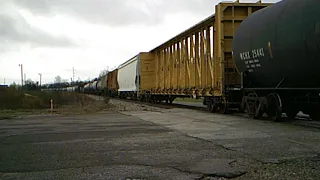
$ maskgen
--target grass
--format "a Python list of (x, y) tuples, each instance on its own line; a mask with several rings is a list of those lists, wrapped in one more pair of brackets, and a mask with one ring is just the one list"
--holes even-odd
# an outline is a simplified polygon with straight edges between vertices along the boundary
[(0, 112), (0, 120), (9, 119), (16, 117), (14, 114)]
[(0, 120), (9, 119), (22, 115), (26, 115), (33, 114), (37, 112), (38, 112), (40, 111), (31, 110), (21, 109), (13, 110), (7, 109), (4, 109), (0, 110)]
[(12, 88), (6, 88), (4, 89), (0, 89), (0, 109), (9, 109), (13, 110), (22, 109), (37, 109), (50, 108), (50, 104), (51, 98), (53, 101), (53, 105), (56, 107), (61, 107), (62, 105), (66, 105), (76, 103), (82, 104), (92, 100), (88, 97), (82, 94), (65, 92), (50, 92), (32, 91), (28, 91), (16, 90)]
[(109, 108), (108, 100), (102, 101), (97, 101), (83, 94), (71, 92), (52, 92), (30, 91), (26, 91), (18, 90), (11, 88), (2, 88), (0, 91), (0, 119), (9, 119), (20, 115), (37, 114), (50, 113), (50, 103), (52, 98), (53, 102), (54, 113), (59, 114), (85, 114), (98, 111)]

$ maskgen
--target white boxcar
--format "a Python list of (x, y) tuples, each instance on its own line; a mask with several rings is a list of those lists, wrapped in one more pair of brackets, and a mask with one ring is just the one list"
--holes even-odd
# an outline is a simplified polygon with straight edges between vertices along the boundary
[(134, 92), (138, 91), (138, 88), (136, 84), (136, 79), (138, 68), (138, 56), (135, 56), (135, 57), (126, 62), (119, 66), (118, 71), (118, 78), (119, 92)]

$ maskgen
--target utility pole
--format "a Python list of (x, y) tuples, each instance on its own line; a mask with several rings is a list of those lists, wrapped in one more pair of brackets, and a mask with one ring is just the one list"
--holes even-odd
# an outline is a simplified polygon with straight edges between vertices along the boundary
[(20, 64), (19, 65), (21, 69), (21, 86), (23, 86), (23, 66), (24, 65)]
[(26, 77), (26, 73), (24, 73), (24, 84), (26, 84), (27, 78)]
[(42, 77), (42, 73), (38, 73), (40, 77), (40, 89), (41, 87), (41, 83)]
[(75, 71), (73, 66), (73, 77), (71, 83), (72, 85), (75, 77)]
[(4, 79), (4, 86), (5, 84), (5, 77)]

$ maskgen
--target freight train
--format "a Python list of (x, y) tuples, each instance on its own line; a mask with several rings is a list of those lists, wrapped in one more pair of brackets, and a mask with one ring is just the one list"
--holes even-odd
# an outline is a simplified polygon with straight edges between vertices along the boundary
[(176, 97), (204, 98), (204, 103), (210, 112), (227, 113), (231, 110), (236, 109), (241, 112), (247, 112), (252, 118), (260, 118), (265, 114), (274, 121), (282, 120), (282, 114), (286, 113), (289, 118), (294, 118), (300, 111), (309, 115), (314, 120), (318, 120), (320, 115), (319, 103), (320, 99), (320, 76), (318, 72), (320, 67), (320, 10), (320, 0), (283, 0), (275, 4), (259, 3), (219, 3), (216, 7), (216, 13), (208, 18), (159, 46), (149, 52), (142, 52), (119, 66), (116, 70), (112, 71), (99, 81), (89, 83), (84, 86), (84, 93), (102, 94), (156, 103), (163, 101), (171, 104)]

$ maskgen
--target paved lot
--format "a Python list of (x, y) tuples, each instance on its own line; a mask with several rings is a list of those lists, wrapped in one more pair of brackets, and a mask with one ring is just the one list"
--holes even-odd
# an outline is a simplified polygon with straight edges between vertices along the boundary
[(226, 116), (217, 115), (201, 112), (186, 110), (173, 109), (155, 112), (145, 111), (107, 112), (94, 115), (76, 116), (30, 116), (18, 119), (0, 121), (0, 180), (15, 179), (134, 179), (171, 179), (175, 180), (202, 179), (221, 179), (235, 177), (242, 179), (320, 179), (319, 171), (320, 159), (320, 130), (290, 125)]

